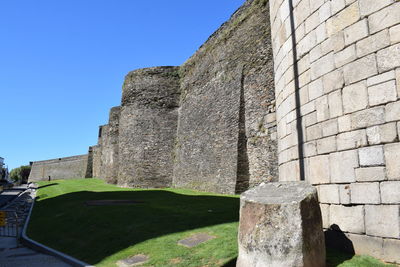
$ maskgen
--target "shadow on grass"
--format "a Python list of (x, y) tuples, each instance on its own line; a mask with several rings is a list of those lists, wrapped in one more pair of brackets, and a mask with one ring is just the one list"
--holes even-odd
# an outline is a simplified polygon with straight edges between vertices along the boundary
[[(82, 191), (62, 195), (52, 198), (42, 199), (36, 203), (28, 231), (28, 236), (51, 247), (91, 264), (96, 264), (105, 258), (133, 245), (154, 238), (173, 233), (225, 223), (238, 221), (239, 205), (239, 199), (234, 197), (194, 195), (184, 195), (162, 190), (148, 190), (146, 191), (134, 191), (94, 192)], [(84, 203), (90, 200), (131, 200), (142, 202), (130, 205), (112, 206), (89, 206)]]
[(51, 186), (58, 185), (58, 183), (53, 183), (49, 184), (37, 187), (37, 189), (39, 189)]

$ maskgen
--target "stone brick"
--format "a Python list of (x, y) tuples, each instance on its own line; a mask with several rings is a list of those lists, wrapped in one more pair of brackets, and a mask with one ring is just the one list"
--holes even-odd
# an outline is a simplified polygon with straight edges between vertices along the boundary
[(312, 31), (306, 35), (298, 44), (297, 48), (298, 52), (298, 56), (301, 57), (309, 52), (317, 43), (316, 32), (314, 31)]
[(372, 77), (367, 79), (367, 86), (372, 86), (381, 83), (391, 80), (394, 80), (395, 78), (395, 71), (392, 70)]
[(357, 50), (357, 56), (360, 57), (371, 53), (390, 45), (390, 41), (389, 32), (386, 28), (385, 30), (370, 36), (369, 37), (357, 42), (356, 46)]
[(331, 120), (323, 122), (322, 125), (322, 132), (323, 136), (325, 136), (336, 135), (338, 132), (338, 126), (337, 119), (331, 119)]
[(359, 168), (355, 169), (356, 179), (357, 182), (367, 182), (378, 181), (382, 181), (386, 179), (385, 168), (386, 167), (366, 167), (364, 168)]
[(385, 111), (383, 107), (375, 107), (368, 109), (364, 110), (351, 114), (351, 128), (353, 129), (364, 128), (366, 127), (384, 123), (385, 121)]
[(314, 80), (335, 69), (334, 61), (334, 57), (333, 53), (329, 53), (328, 55), (322, 57), (318, 60), (311, 64), (311, 79)]
[[(331, 7), (331, 2), (327, 1), (329, 2), (325, 2), (320, 8), (318, 12), (319, 14), (319, 18), (320, 22), (324, 22), (325, 21), (329, 18), (330, 18), (332, 14)], [(311, 2), (313, 2), (312, 0)], [(318, 34), (317, 35), (318, 37)]]
[[(377, 67), (376, 66), (376, 62), (375, 55), (368, 55), (344, 66), (344, 75), (345, 83), (348, 84), (370, 77), (378, 73)], [(383, 55), (382, 58), (384, 57)]]
[(350, 26), (344, 30), (345, 44), (346, 45), (352, 44), (353, 43), (367, 36), (368, 36), (368, 26), (367, 19), (364, 19)]
[(330, 205), (330, 225), (334, 224), (338, 225), (341, 230), (345, 232), (360, 233), (365, 233), (364, 220), (364, 206), (354, 206), (348, 207), (340, 205)]
[(330, 182), (330, 173), (329, 168), (330, 164), (329, 159), (329, 155), (319, 155), (321, 156), (317, 156), (309, 158), (309, 180), (308, 182), (312, 184), (325, 184)]
[(336, 15), (330, 18), (327, 22), (327, 27), (328, 35), (330, 36), (340, 31), (358, 21), (360, 17), (358, 3), (355, 3), (344, 9)]
[(357, 58), (356, 56), (356, 52), (355, 45), (352, 45), (340, 51), (335, 54), (335, 64), (337, 68), (338, 68), (348, 63), (353, 61)]
[(380, 183), (381, 198), (382, 202), (382, 203), (389, 204), (400, 204), (400, 181), (386, 181), (388, 182), (384, 182)]
[(399, 165), (400, 159), (400, 143), (396, 143), (392, 144), (388, 144), (384, 146), (385, 157), (387, 173), (387, 176), (389, 180), (400, 180), (400, 163)]
[(344, 0), (331, 0), (331, 6), (332, 14), (335, 14), (345, 8), (346, 4)]
[(395, 26), (394, 26), (389, 29), (390, 37), (391, 44), (394, 44), (400, 42), (400, 24)]
[(393, 0), (378, 0), (380, 1), (372, 0), (359, 0), (359, 3), (361, 16), (366, 16), (371, 14), (393, 3)]
[(368, 88), (369, 102), (370, 106), (373, 106), (387, 103), (392, 101), (396, 101), (397, 97), (396, 82), (393, 80), (387, 82), (376, 85), (369, 87)]
[(386, 143), (394, 142), (397, 138), (397, 134), (396, 123), (387, 123), (385, 124), (371, 127), (366, 130), (367, 135), (368, 139), (368, 143), (371, 145)]
[(240, 220), (238, 240), (239, 253), (236, 266), (240, 267), (257, 266), (325, 266), (325, 248), (320, 209), (315, 188), (303, 182), (296, 183), (266, 183), (249, 190), (241, 195), (240, 204)]
[(316, 155), (317, 154), (316, 145), (316, 141), (312, 141), (304, 144), (303, 147), (304, 157), (311, 157)]
[(315, 99), (319, 97), (323, 94), (324, 90), (323, 85), (322, 78), (320, 78), (310, 83), (308, 87), (309, 96), (309, 100), (311, 100)]
[(369, 147), (360, 148), (359, 151), (359, 158), (360, 166), (375, 166), (384, 165), (384, 157), (383, 146), (371, 146)]
[(397, 92), (398, 98), (400, 98), (400, 68), (399, 68), (397, 69), (396, 70), (396, 76)]
[(331, 136), (329, 137), (328, 137), (320, 139), (317, 140), (317, 148), (318, 154), (323, 154), (332, 152), (336, 151), (336, 138), (335, 136)]
[(341, 89), (342, 88), (344, 84), (344, 80), (343, 71), (341, 70), (335, 70), (323, 76), (324, 93), (329, 93), (337, 89)]
[[(368, 17), (370, 33), (374, 33), (383, 29), (399, 23), (400, 23), (400, 3), (395, 3), (373, 14)], [(381, 1), (374, 1), (377, 2), (382, 2)], [(382, 1), (383, 2), (386, 2), (387, 0), (386, 1)]]
[(318, 59), (322, 56), (321, 47), (322, 46), (318, 45), (316, 46), (311, 50), (309, 54), (310, 58), (310, 62), (313, 62)]
[(360, 255), (369, 255), (377, 258), (382, 259), (383, 255), (383, 238), (364, 235), (360, 235), (356, 234), (346, 233), (347, 239), (348, 237), (351, 241), (354, 249), (355, 254)]
[(337, 52), (341, 50), (345, 47), (344, 38), (344, 34), (341, 30), (340, 32), (334, 34), (328, 37), (328, 39), (321, 43), (321, 53), (324, 55), (332, 51)]
[(338, 135), (337, 136), (337, 147), (339, 151), (342, 150), (357, 148), (368, 145), (367, 144), (367, 140), (366, 133), (364, 129), (360, 130), (342, 133)]
[(318, 26), (320, 22), (319, 14), (320, 13), (316, 12), (314, 13), (306, 19), (305, 23), (305, 27), (306, 33), (307, 33), (313, 30)]
[(340, 89), (329, 94), (328, 97), (329, 106), (330, 118), (338, 117), (339, 116), (343, 115), (343, 108), (341, 91)]
[(350, 204), (350, 185), (348, 184), (344, 184), (346, 185), (339, 185), (339, 194), (340, 204)]
[(313, 125), (309, 127), (306, 128), (306, 140), (308, 141), (317, 139), (322, 137), (322, 132), (321, 125), (317, 124), (318, 125)]
[(316, 28), (316, 31), (317, 43), (320, 43), (326, 39), (327, 35), (326, 29), (326, 25), (325, 22), (321, 24)]
[(380, 196), (379, 183), (354, 183), (350, 185), (351, 199), (351, 203), (354, 204), (380, 204)]
[(345, 115), (338, 118), (338, 124), (339, 132), (343, 132), (351, 130), (351, 116), (349, 115)]
[(389, 262), (400, 264), (400, 255), (399, 250), (400, 252), (400, 240), (396, 239), (384, 239), (383, 244), (383, 254), (382, 258)]
[(355, 168), (359, 167), (357, 152), (357, 150), (351, 150), (347, 151), (340, 152), (334, 153), (329, 154), (330, 170), (331, 182), (336, 183), (350, 183), (355, 182)]
[(329, 111), (328, 96), (326, 95), (324, 95), (322, 96), (316, 100), (316, 104), (317, 120), (319, 122), (329, 119), (330, 116)]
[(385, 107), (385, 118), (386, 122), (400, 120), (400, 101), (398, 101), (396, 102), (388, 103)]
[(400, 66), (400, 43), (391, 46), (382, 50), (378, 51), (377, 56), (377, 61), (379, 72), (383, 72)]
[(316, 112), (313, 112), (308, 114), (304, 117), (304, 126), (307, 127), (313, 125), (317, 123), (317, 119)]
[(376, 236), (392, 238), (400, 238), (400, 217), (399, 210), (400, 210), (398, 205), (365, 205), (365, 216), (366, 234)]
[(358, 83), (347, 86), (343, 88), (343, 103), (344, 113), (351, 113), (355, 111), (361, 110), (367, 107), (368, 105), (368, 95), (367, 91), (366, 82), (363, 81)]
[(338, 204), (340, 203), (339, 196), (339, 186), (335, 184), (331, 184), (329, 185), (322, 185), (318, 186), (318, 194), (319, 202), (321, 203)]
[(321, 214), (322, 218), (323, 228), (327, 229), (328, 228), (330, 227), (329, 216), (329, 204), (320, 204)]

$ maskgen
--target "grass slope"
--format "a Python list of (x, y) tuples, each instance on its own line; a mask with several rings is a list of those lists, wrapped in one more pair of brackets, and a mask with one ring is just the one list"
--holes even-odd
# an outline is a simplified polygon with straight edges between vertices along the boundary
[[(91, 264), (98, 266), (117, 266), (116, 261), (138, 254), (150, 255), (150, 261), (143, 266), (170, 266), (193, 267), (234, 266), (237, 255), (237, 235), (239, 204), (238, 196), (221, 195), (180, 189), (145, 190), (121, 188), (107, 184), (98, 179), (76, 179), (45, 182), (39, 182), (38, 198), (34, 208), (28, 231), (28, 236), (51, 247)], [(354, 256), (331, 250), (327, 250), (327, 266), (353, 267), (388, 266), (369, 256)], [(218, 237), (192, 248), (188, 248), (177, 245), (177, 241), (198, 232), (203, 232)], [(88, 206), (84, 203), (89, 200), (135, 200), (143, 203), (114, 206)]]

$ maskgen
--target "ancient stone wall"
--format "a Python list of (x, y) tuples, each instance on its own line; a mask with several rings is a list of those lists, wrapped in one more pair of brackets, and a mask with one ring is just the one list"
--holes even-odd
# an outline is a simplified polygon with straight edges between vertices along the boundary
[(179, 84), (179, 77), (178, 73), (179, 67), (155, 67), (153, 68), (142, 69), (131, 72), (126, 76), (123, 87), (122, 104), (119, 126), (119, 159), (118, 184), (123, 186), (140, 187), (166, 187), (171, 186), (172, 182), (173, 162), (173, 149), (175, 142), (176, 132), (178, 120), (178, 108), (180, 91)]
[(270, 32), (268, 6), (266, 1), (248, 1), (220, 28), (209, 39), (181, 68), (181, 95), (177, 138), (175, 147), (174, 186), (226, 193), (240, 192), (263, 181), (271, 181), (277, 177), (276, 137), (272, 53), (270, 42)]
[[(279, 177), (281, 181), (298, 180), (303, 177), (318, 188), (325, 229), (336, 224), (351, 241), (356, 253), (365, 253), (388, 261), (400, 263), (400, 142), (400, 2), (393, 0), (301, 0), (297, 1), (277, 0), (270, 1), (278, 131)], [(295, 11), (290, 12), (291, 1)]]
[(82, 155), (48, 160), (40, 161), (35, 161), (32, 163), (31, 170), (28, 181), (33, 182), (33, 181), (48, 180), (50, 175), (51, 180), (63, 179), (80, 178), (85, 178), (87, 170), (88, 160), (88, 154)]

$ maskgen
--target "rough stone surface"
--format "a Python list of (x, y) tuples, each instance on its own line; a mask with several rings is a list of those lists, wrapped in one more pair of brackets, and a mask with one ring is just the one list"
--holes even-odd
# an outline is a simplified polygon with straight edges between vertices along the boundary
[(356, 177), (356, 181), (359, 182), (381, 181), (385, 180), (386, 176), (385, 171), (385, 167), (367, 167), (365, 168), (357, 168), (355, 171)]
[(369, 255), (378, 258), (382, 258), (383, 252), (383, 240), (382, 238), (363, 235), (353, 234), (347, 233), (346, 237), (351, 240), (354, 250), (355, 254), (362, 255)]
[(369, 102), (370, 106), (373, 106), (387, 103), (392, 101), (396, 101), (397, 97), (397, 95), (396, 84), (394, 80), (383, 83), (374, 86), (368, 87)]
[(361, 166), (372, 166), (383, 165), (384, 163), (384, 159), (383, 146), (373, 146), (369, 147), (361, 148), (359, 150), (359, 161)]
[(329, 155), (330, 170), (331, 178), (331, 182), (338, 183), (346, 183), (355, 182), (355, 168), (359, 166), (358, 158), (356, 150), (351, 150), (335, 153)]
[(344, 113), (350, 113), (356, 111), (361, 110), (367, 107), (368, 103), (368, 96), (366, 84), (365, 82), (358, 82), (360, 83), (353, 84), (344, 88), (343, 91), (343, 101)]
[(277, 169), (276, 140), (272, 137), (276, 131), (274, 122), (267, 123), (267, 116), (275, 110), (274, 104), (272, 51), (269, 39), (268, 8), (260, 1), (249, 1), (200, 48), (181, 68), (182, 81), (181, 86), (182, 94), (175, 152), (174, 185), (178, 187), (187, 187), (201, 190), (228, 193), (240, 192), (263, 181), (277, 180)]
[(399, 165), (400, 159), (400, 143), (396, 143), (392, 144), (388, 144), (384, 146), (385, 162), (386, 162), (387, 176), (389, 180), (400, 180), (400, 163)]
[(176, 130), (178, 121), (179, 79), (177, 67), (159, 67), (155, 68), (142, 69), (129, 73), (125, 80), (123, 90), (123, 97), (119, 123), (119, 146), (118, 155), (119, 159), (118, 184), (123, 186), (138, 187), (167, 187), (172, 185), (173, 159), (173, 149), (175, 144)]
[(380, 194), (379, 183), (354, 183), (350, 185), (351, 199), (351, 203), (354, 204), (380, 204)]
[(358, 233), (365, 233), (364, 218), (364, 206), (361, 205), (357, 206), (352, 206), (330, 205), (330, 224), (337, 224), (341, 231), (347, 232)]
[(312, 187), (303, 182), (294, 182), (292, 183), (273, 183), (263, 184), (242, 194), (241, 199), (241, 204), (239, 234), (239, 254), (237, 262), (237, 266), (241, 267), (248, 266), (325, 266), (325, 249), (320, 208), (319, 208), (316, 190)]
[(367, 128), (366, 133), (368, 138), (368, 142), (370, 145), (374, 145), (384, 143), (390, 143), (395, 141), (397, 137), (397, 134), (396, 123), (388, 123), (383, 125), (370, 127), (371, 128)]
[(31, 171), (28, 180), (29, 182), (44, 180), (46, 181), (49, 180), (49, 175), (51, 180), (62, 179), (81, 178), (85, 178), (87, 170), (88, 162), (88, 155), (86, 154), (84, 155), (76, 156), (40, 161), (33, 161)]
[(365, 216), (366, 234), (374, 236), (386, 237), (391, 238), (400, 238), (400, 210), (398, 205), (365, 205)]
[[(344, 77), (346, 84), (349, 84), (372, 76), (377, 74), (378, 72), (376, 65), (376, 62), (375, 55), (369, 55), (362, 58), (352, 62), (344, 66)], [(384, 58), (384, 55), (382, 55), (382, 62)]]
[(400, 252), (399, 254), (400, 246), (400, 240), (398, 239), (384, 239), (383, 242), (383, 258), (387, 261), (395, 263), (400, 264)]
[(380, 183), (380, 187), (381, 197), (382, 203), (389, 204), (400, 204), (400, 181), (386, 181), (388, 182), (384, 182)]

